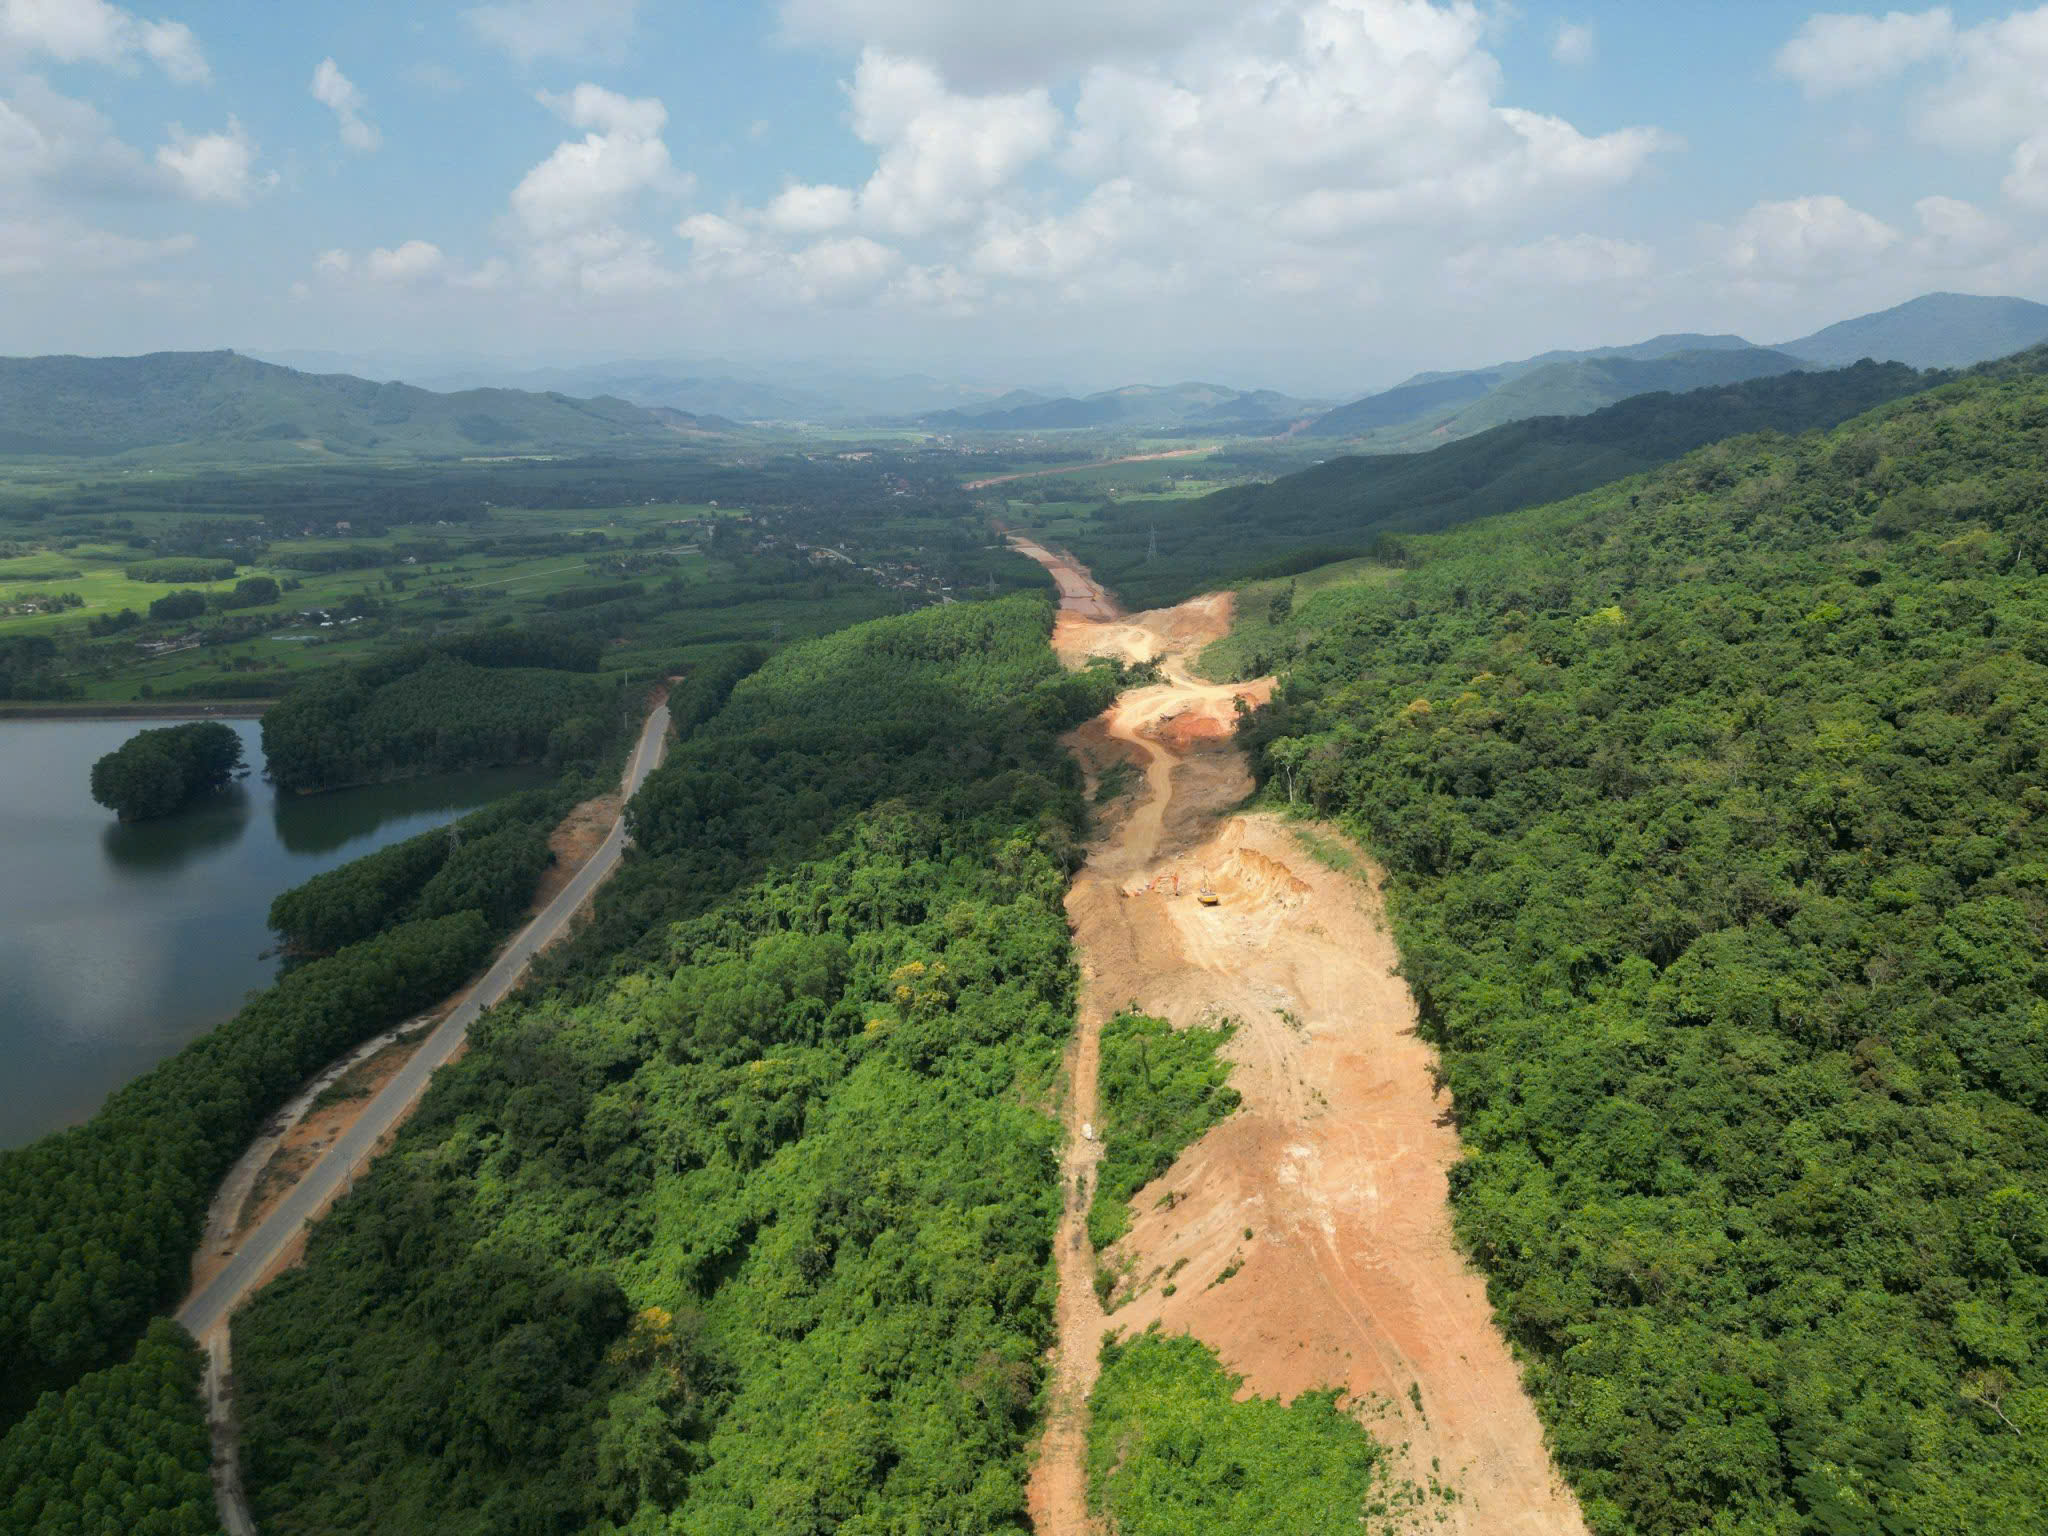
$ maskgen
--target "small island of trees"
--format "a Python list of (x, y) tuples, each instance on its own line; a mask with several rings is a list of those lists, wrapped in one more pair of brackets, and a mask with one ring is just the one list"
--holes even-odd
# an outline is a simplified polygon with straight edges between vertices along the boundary
[(217, 722), (199, 722), (140, 732), (115, 751), (100, 758), (91, 769), (90, 788), (95, 801), (115, 811), (124, 823), (171, 815), (199, 795), (224, 786), (243, 762), (243, 741), (231, 727)]

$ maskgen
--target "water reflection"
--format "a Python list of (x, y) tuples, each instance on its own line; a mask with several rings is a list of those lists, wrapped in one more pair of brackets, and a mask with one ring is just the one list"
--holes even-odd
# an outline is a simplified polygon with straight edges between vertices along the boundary
[(289, 854), (314, 855), (330, 852), (356, 839), (369, 836), (393, 820), (430, 815), (447, 815), (546, 781), (544, 775), (531, 768), (486, 769), (460, 776), (439, 776), (312, 795), (274, 792), (273, 816), (277, 840)]
[(233, 845), (248, 830), (254, 803), (244, 783), (230, 784), (172, 816), (136, 823), (109, 822), (102, 834), (101, 846), (109, 862), (139, 876), (173, 874), (198, 858)]
[[(546, 780), (537, 770), (503, 770), (284, 799), (258, 775), (239, 782), (174, 817), (125, 826), (89, 798), (89, 767), (137, 732), (134, 721), (0, 721), (0, 843), (16, 876), (0, 884), (0, 1148), (14, 1146), (90, 1114), (108, 1093), (235, 1012), (250, 991), (267, 986), (280, 971), (266, 912), (279, 892), (362, 854), (444, 823), (467, 810)], [(256, 723), (234, 722), (249, 763), (263, 763)]]

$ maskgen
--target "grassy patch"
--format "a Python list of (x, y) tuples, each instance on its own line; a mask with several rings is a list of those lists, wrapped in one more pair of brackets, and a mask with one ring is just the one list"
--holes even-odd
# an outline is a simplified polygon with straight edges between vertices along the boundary
[(1090, 1505), (1122, 1536), (1270, 1536), (1349, 1536), (1392, 1529), (1397, 1512), (1413, 1506), (1413, 1499), (1388, 1487), (1382, 1452), (1362, 1426), (1339, 1408), (1335, 1392), (1305, 1393), (1288, 1406), (1273, 1398), (1234, 1399), (1243, 1379), (1222, 1369), (1214, 1353), (1195, 1339), (1149, 1332), (1129, 1341), (1104, 1343), (1102, 1373), (1091, 1401), (1088, 1455)]
[(1231, 1066), (1216, 1054), (1234, 1031), (1234, 1025), (1176, 1030), (1166, 1020), (1124, 1013), (1104, 1025), (1101, 1050), (1099, 1115), (1104, 1146), (1089, 1214), (1089, 1235), (1098, 1250), (1116, 1241), (1129, 1228), (1129, 1201), (1144, 1184), (1165, 1171), (1179, 1152), (1239, 1105), (1240, 1095), (1226, 1085)]
[(1300, 650), (1352, 611), (1361, 594), (1376, 592), (1399, 579), (1402, 573), (1396, 568), (1362, 558), (1338, 561), (1286, 578), (1248, 583), (1238, 590), (1234, 623), (1230, 634), (1204, 648), (1196, 667), (1202, 676), (1231, 680), (1259, 677), (1286, 667)]
[(1100, 773), (1093, 798), (1095, 804), (1102, 805), (1112, 802), (1133, 789), (1139, 777), (1135, 766), (1127, 760), (1120, 759), (1113, 762)]

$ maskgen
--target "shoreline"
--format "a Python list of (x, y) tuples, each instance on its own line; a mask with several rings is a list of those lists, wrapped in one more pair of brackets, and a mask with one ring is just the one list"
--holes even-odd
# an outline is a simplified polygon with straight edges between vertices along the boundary
[(115, 721), (134, 719), (257, 719), (278, 701), (273, 699), (246, 700), (188, 701), (81, 702), (71, 706), (62, 701), (38, 701), (19, 704), (0, 702), (0, 722), (15, 720), (44, 720)]

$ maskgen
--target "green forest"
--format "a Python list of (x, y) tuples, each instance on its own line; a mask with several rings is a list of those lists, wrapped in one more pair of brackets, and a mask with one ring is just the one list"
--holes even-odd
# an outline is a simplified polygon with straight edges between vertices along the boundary
[[(236, 1325), (250, 1490), (266, 1532), (345, 1531), (378, 1521), (435, 1531), (1015, 1529), (1053, 1292), (1047, 1255), (1059, 1201), (1055, 1122), (1040, 1108), (1071, 1020), (1073, 975), (1061, 902), (1082, 816), (1078, 774), (1053, 738), (1107, 701), (1111, 674), (1061, 674), (1047, 646), (1047, 605), (1016, 600), (921, 612), (788, 649), (743, 681), (633, 803), (642, 853), (543, 987), (490, 1015), (357, 1196), (318, 1229), (307, 1267), (268, 1289)], [(636, 954), (615, 941), (628, 924), (651, 935)]]
[(614, 679), (472, 660), (440, 648), (416, 648), (391, 658), (316, 676), (293, 690), (262, 717), (263, 743), (270, 774), (281, 790), (307, 792), (469, 768), (546, 761), (556, 765), (597, 754), (622, 727), (627, 706)]
[(1831, 372), (1786, 374), (1679, 394), (1646, 393), (1583, 416), (1550, 416), (1512, 422), (1426, 452), (1339, 457), (1271, 482), (1229, 488), (1184, 505), (1165, 507), (1141, 501), (1104, 503), (1077, 529), (1056, 534), (1129, 609), (1162, 606), (1231, 581), (1300, 571), (1349, 555), (1370, 553), (1388, 533), (1438, 529), (1575, 495), (1737, 434), (1769, 429), (1792, 433), (1833, 426), (1879, 404), (1928, 387), (1947, 376), (1868, 361)]
[[(1386, 864), (1393, 929), (1467, 1149), (1451, 1178), (1455, 1221), (1524, 1366), (1557, 1461), (1600, 1536), (1893, 1536), (2031, 1531), (2048, 1496), (2048, 724), (2048, 352), (1955, 378), (1874, 364), (1514, 425), (1399, 464), (1363, 459), (1196, 503), (1148, 561), (1147, 506), (1104, 510), (1101, 555), (1141, 601), (1266, 571), (1211, 664), (1284, 676), (1244, 733), (1265, 802), (1341, 822)], [(379, 1529), (612, 1536), (1020, 1531), (1054, 1318), (1060, 1054), (1073, 1029), (1076, 976), (1062, 899), (1089, 830), (1080, 772), (1058, 739), (1130, 680), (1107, 662), (1063, 672), (1048, 646), (1049, 604), (1026, 593), (876, 618), (828, 582), (792, 633), (811, 564), (763, 538), (730, 630), (690, 625), (669, 700), (677, 739), (626, 814), (635, 849), (524, 991), (483, 1017), (395, 1141), (234, 1327), (244, 1475), (261, 1530), (291, 1536)], [(290, 964), (230, 1022), (112, 1096), (97, 1117), (0, 1158), (0, 1528), (44, 1535), (213, 1532), (197, 1352), (162, 1314), (181, 1292), (209, 1198), (258, 1125), (319, 1066), (470, 977), (530, 904), (559, 817), (613, 773), (640, 705), (615, 656), (683, 633), (679, 591), (622, 565), (539, 597), (530, 622), (425, 633), (295, 681), (263, 724), (280, 787), (307, 791), (471, 764), (546, 762), (560, 778), (279, 894), (269, 919)], [(1453, 1495), (1394, 1483), (1364, 1406), (1323, 1394), (1260, 1400), (1197, 1341), (1153, 1333), (1104, 1342), (1088, 1437), (1090, 1499), (1118, 1534), (1426, 1530)], [(1235, 1105), (1221, 1026), (1180, 1029), (1130, 1011), (1104, 1025), (1091, 1240), (1110, 1265), (1135, 1193)], [(857, 548), (1022, 586), (934, 496), (892, 526), (848, 504), (817, 515)], [(7, 664), (49, 673), (62, 653), (20, 636)]]
[(96, 760), (89, 774), (93, 800), (114, 811), (124, 823), (170, 815), (196, 798), (226, 785), (243, 763), (243, 744), (233, 727), (217, 722), (199, 722), (141, 731), (117, 749)]
[(1601, 1533), (1846, 1536), (2037, 1530), (2048, 1485), (2048, 892), (2048, 380), (2042, 353), (1887, 406), (1829, 433), (1741, 437), (1573, 501), (1403, 543), (1398, 579), (1328, 587), (1293, 607), (1285, 686), (1250, 730), (1268, 796), (1343, 820), (1384, 859), (1402, 964), (1442, 1058), (1468, 1154), (1452, 1174), (1457, 1224), (1520, 1351), (1561, 1465)]

